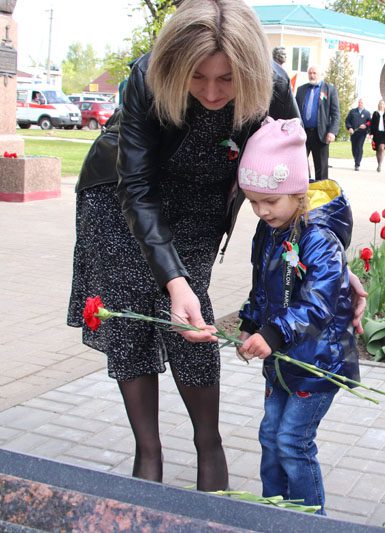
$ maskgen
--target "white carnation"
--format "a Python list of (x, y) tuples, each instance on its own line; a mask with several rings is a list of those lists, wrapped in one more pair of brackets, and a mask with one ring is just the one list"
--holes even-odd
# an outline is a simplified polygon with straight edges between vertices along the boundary
[(273, 172), (273, 176), (275, 180), (279, 183), (284, 181), (288, 178), (289, 174), (289, 170), (287, 166), (284, 164), (279, 164), (274, 167)]

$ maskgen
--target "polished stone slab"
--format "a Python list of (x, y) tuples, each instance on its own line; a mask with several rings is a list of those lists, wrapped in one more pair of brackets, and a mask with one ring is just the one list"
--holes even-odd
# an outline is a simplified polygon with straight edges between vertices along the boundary
[[(240, 531), (300, 533), (348, 533), (381, 532), (382, 528), (367, 526), (237, 500), (116, 475), (92, 470), (0, 449), (0, 531), (26, 531), (30, 528), (41, 531), (130, 531), (202, 532), (236, 533)], [(1, 528), (1, 521), (9, 526), (9, 530)]]

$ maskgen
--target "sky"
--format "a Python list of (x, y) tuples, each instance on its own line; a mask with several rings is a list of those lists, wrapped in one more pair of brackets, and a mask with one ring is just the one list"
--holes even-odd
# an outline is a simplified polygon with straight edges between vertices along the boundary
[[(59, 66), (66, 56), (70, 45), (75, 42), (80, 41), (83, 46), (91, 44), (99, 57), (104, 57), (107, 45), (114, 52), (125, 48), (124, 38), (128, 37), (134, 28), (141, 25), (143, 17), (138, 6), (140, 0), (111, 0), (107, 2), (100, 0), (18, 0), (13, 15), (18, 27), (18, 65), (19, 71), (35, 62), (46, 64), (49, 48), (51, 64)], [(245, 0), (250, 5), (294, 4), (289, 0)], [(305, 0), (301, 3), (318, 7), (324, 7), (324, 2), (315, 0)], [(50, 12), (52, 8), (52, 24), (50, 24)], [(49, 47), (50, 25), (51, 27), (51, 43)]]

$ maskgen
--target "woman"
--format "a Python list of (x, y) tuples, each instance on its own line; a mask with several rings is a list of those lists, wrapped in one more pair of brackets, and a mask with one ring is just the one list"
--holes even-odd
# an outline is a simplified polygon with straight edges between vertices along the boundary
[(370, 128), (370, 134), (372, 135), (372, 139), (375, 144), (377, 162), (378, 164), (377, 168), (377, 172), (380, 172), (384, 156), (385, 140), (385, 122), (384, 117), (385, 105), (385, 101), (381, 99), (378, 104), (378, 110), (373, 112)]
[(69, 325), (83, 326), (82, 311), (86, 297), (100, 295), (106, 307), (115, 310), (128, 308), (147, 315), (158, 316), (171, 309), (174, 320), (183, 320), (206, 330), (179, 335), (159, 330), (148, 324), (123, 320), (110, 320), (94, 333), (83, 327), (83, 343), (107, 354), (109, 375), (117, 380), (136, 441), (133, 476), (156, 481), (162, 481), (162, 456), (158, 424), (158, 374), (165, 371), (164, 363), (168, 360), (177, 385), (192, 421), (198, 460), (197, 489), (208, 491), (228, 488), (228, 471), (218, 428), (220, 360), (212, 325), (214, 319), (207, 291), (213, 264), (225, 231), (230, 235), (244, 196), (238, 191), (236, 182), (237, 160), (246, 140), (259, 126), (267, 111), (275, 118), (290, 118), (297, 115), (288, 77), (278, 65), (272, 70), (267, 42), (253, 11), (241, 0), (184, 0), (160, 33), (151, 54), (140, 58), (134, 65), (125, 90), (120, 129), (118, 164), (119, 183), (116, 190), (112, 171), (103, 183), (94, 184), (91, 173), (82, 171), (78, 185), (77, 226), (73, 287), (69, 315)]

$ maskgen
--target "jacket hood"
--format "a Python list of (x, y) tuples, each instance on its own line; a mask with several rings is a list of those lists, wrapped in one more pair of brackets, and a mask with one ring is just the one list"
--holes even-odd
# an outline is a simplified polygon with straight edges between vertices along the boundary
[(335, 235), (339, 238), (345, 249), (350, 245), (353, 224), (352, 213), (350, 205), (345, 195), (337, 182), (330, 180), (321, 180), (309, 184), (308, 196), (310, 205), (309, 212), (309, 223), (315, 224), (321, 226), (326, 226), (335, 233)]

